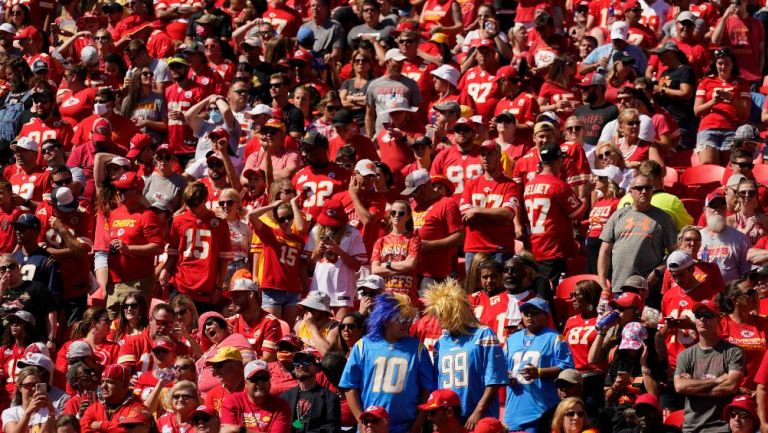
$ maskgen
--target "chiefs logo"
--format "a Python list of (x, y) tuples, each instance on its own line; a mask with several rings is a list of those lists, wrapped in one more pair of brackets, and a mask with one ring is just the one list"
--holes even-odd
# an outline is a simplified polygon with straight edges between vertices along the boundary
[(211, 227), (216, 228), (219, 226), (220, 222), (220, 220), (216, 218), (215, 218), (210, 221), (210, 223)]
[(191, 98), (192, 96), (192, 92), (190, 91), (185, 91), (184, 96), (186, 98)]
[(688, 305), (688, 302), (686, 300), (682, 300), (679, 302), (679, 306), (682, 307), (684, 307)]
[(741, 336), (745, 338), (752, 338), (755, 334), (755, 333), (749, 330), (741, 330)]
[(78, 104), (81, 102), (78, 98), (74, 97), (70, 97), (70, 98), (66, 100), (62, 103), (62, 107), (70, 107)]

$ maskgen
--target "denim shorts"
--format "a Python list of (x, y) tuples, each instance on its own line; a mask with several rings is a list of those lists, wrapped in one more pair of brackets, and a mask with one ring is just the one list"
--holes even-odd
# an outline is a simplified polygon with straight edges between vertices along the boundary
[(724, 151), (730, 150), (733, 144), (733, 140), (735, 135), (735, 130), (729, 129), (712, 128), (711, 129), (702, 130), (697, 133), (697, 139), (695, 151), (699, 152), (703, 150), (707, 147), (712, 147)]
[(271, 289), (261, 289), (262, 297), (262, 308), (282, 308), (296, 305), (301, 300), (300, 293), (289, 292), (281, 290)]

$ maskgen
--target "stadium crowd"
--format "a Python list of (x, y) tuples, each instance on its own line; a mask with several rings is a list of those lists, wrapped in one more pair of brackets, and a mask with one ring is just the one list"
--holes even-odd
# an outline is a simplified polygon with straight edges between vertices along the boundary
[(3, 433), (670, 433), (768, 433), (768, 66), (765, 41), (768, 6), (756, 0), (122, 0), (0, 0), (0, 407)]

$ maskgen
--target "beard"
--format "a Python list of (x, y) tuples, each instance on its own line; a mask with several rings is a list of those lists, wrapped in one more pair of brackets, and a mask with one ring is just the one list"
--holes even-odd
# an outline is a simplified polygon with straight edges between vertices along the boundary
[(719, 214), (706, 215), (707, 230), (708, 229), (713, 232), (718, 233), (722, 232), (726, 225), (726, 221), (725, 217)]

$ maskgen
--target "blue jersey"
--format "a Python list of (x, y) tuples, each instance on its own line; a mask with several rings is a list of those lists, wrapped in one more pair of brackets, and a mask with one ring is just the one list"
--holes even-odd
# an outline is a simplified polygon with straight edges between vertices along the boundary
[(418, 413), (419, 396), (422, 389), (430, 392), (435, 389), (435, 379), (433, 366), (428, 352), (418, 339), (411, 337), (405, 337), (392, 344), (383, 339), (375, 340), (364, 337), (355, 344), (351, 351), (339, 384), (339, 388), (359, 390), (363, 409), (373, 405), (385, 407), (389, 415), (390, 429), (391, 433), (402, 433), (407, 431)]
[(20, 264), (20, 271), (22, 280), (29, 281), (36, 281), (48, 288), (56, 299), (63, 292), (59, 264), (49, 253), (41, 248), (35, 251), (29, 256), (25, 256), (23, 250), (20, 249), (12, 254)]
[[(472, 334), (455, 336), (445, 333), (434, 345), (436, 375), (438, 388), (450, 389), (457, 393), (461, 399), (463, 420), (469, 417), (477, 406), (487, 386), (494, 385), (503, 385), (507, 384), (506, 366), (503, 350), (496, 334), (489, 328), (484, 325), (473, 330)], [(499, 418), (499, 398), (492, 398), (482, 417), (490, 417)]]
[(524, 329), (509, 336), (506, 342), (505, 355), (508, 375), (515, 378), (514, 385), (507, 385), (504, 423), (513, 431), (522, 424), (528, 423), (541, 417), (544, 412), (556, 406), (559, 402), (554, 379), (543, 379), (525, 380), (519, 371), (529, 364), (537, 368), (559, 367), (563, 369), (574, 367), (572, 355), (568, 346), (563, 339), (556, 331), (546, 328), (534, 336), (529, 336)]

